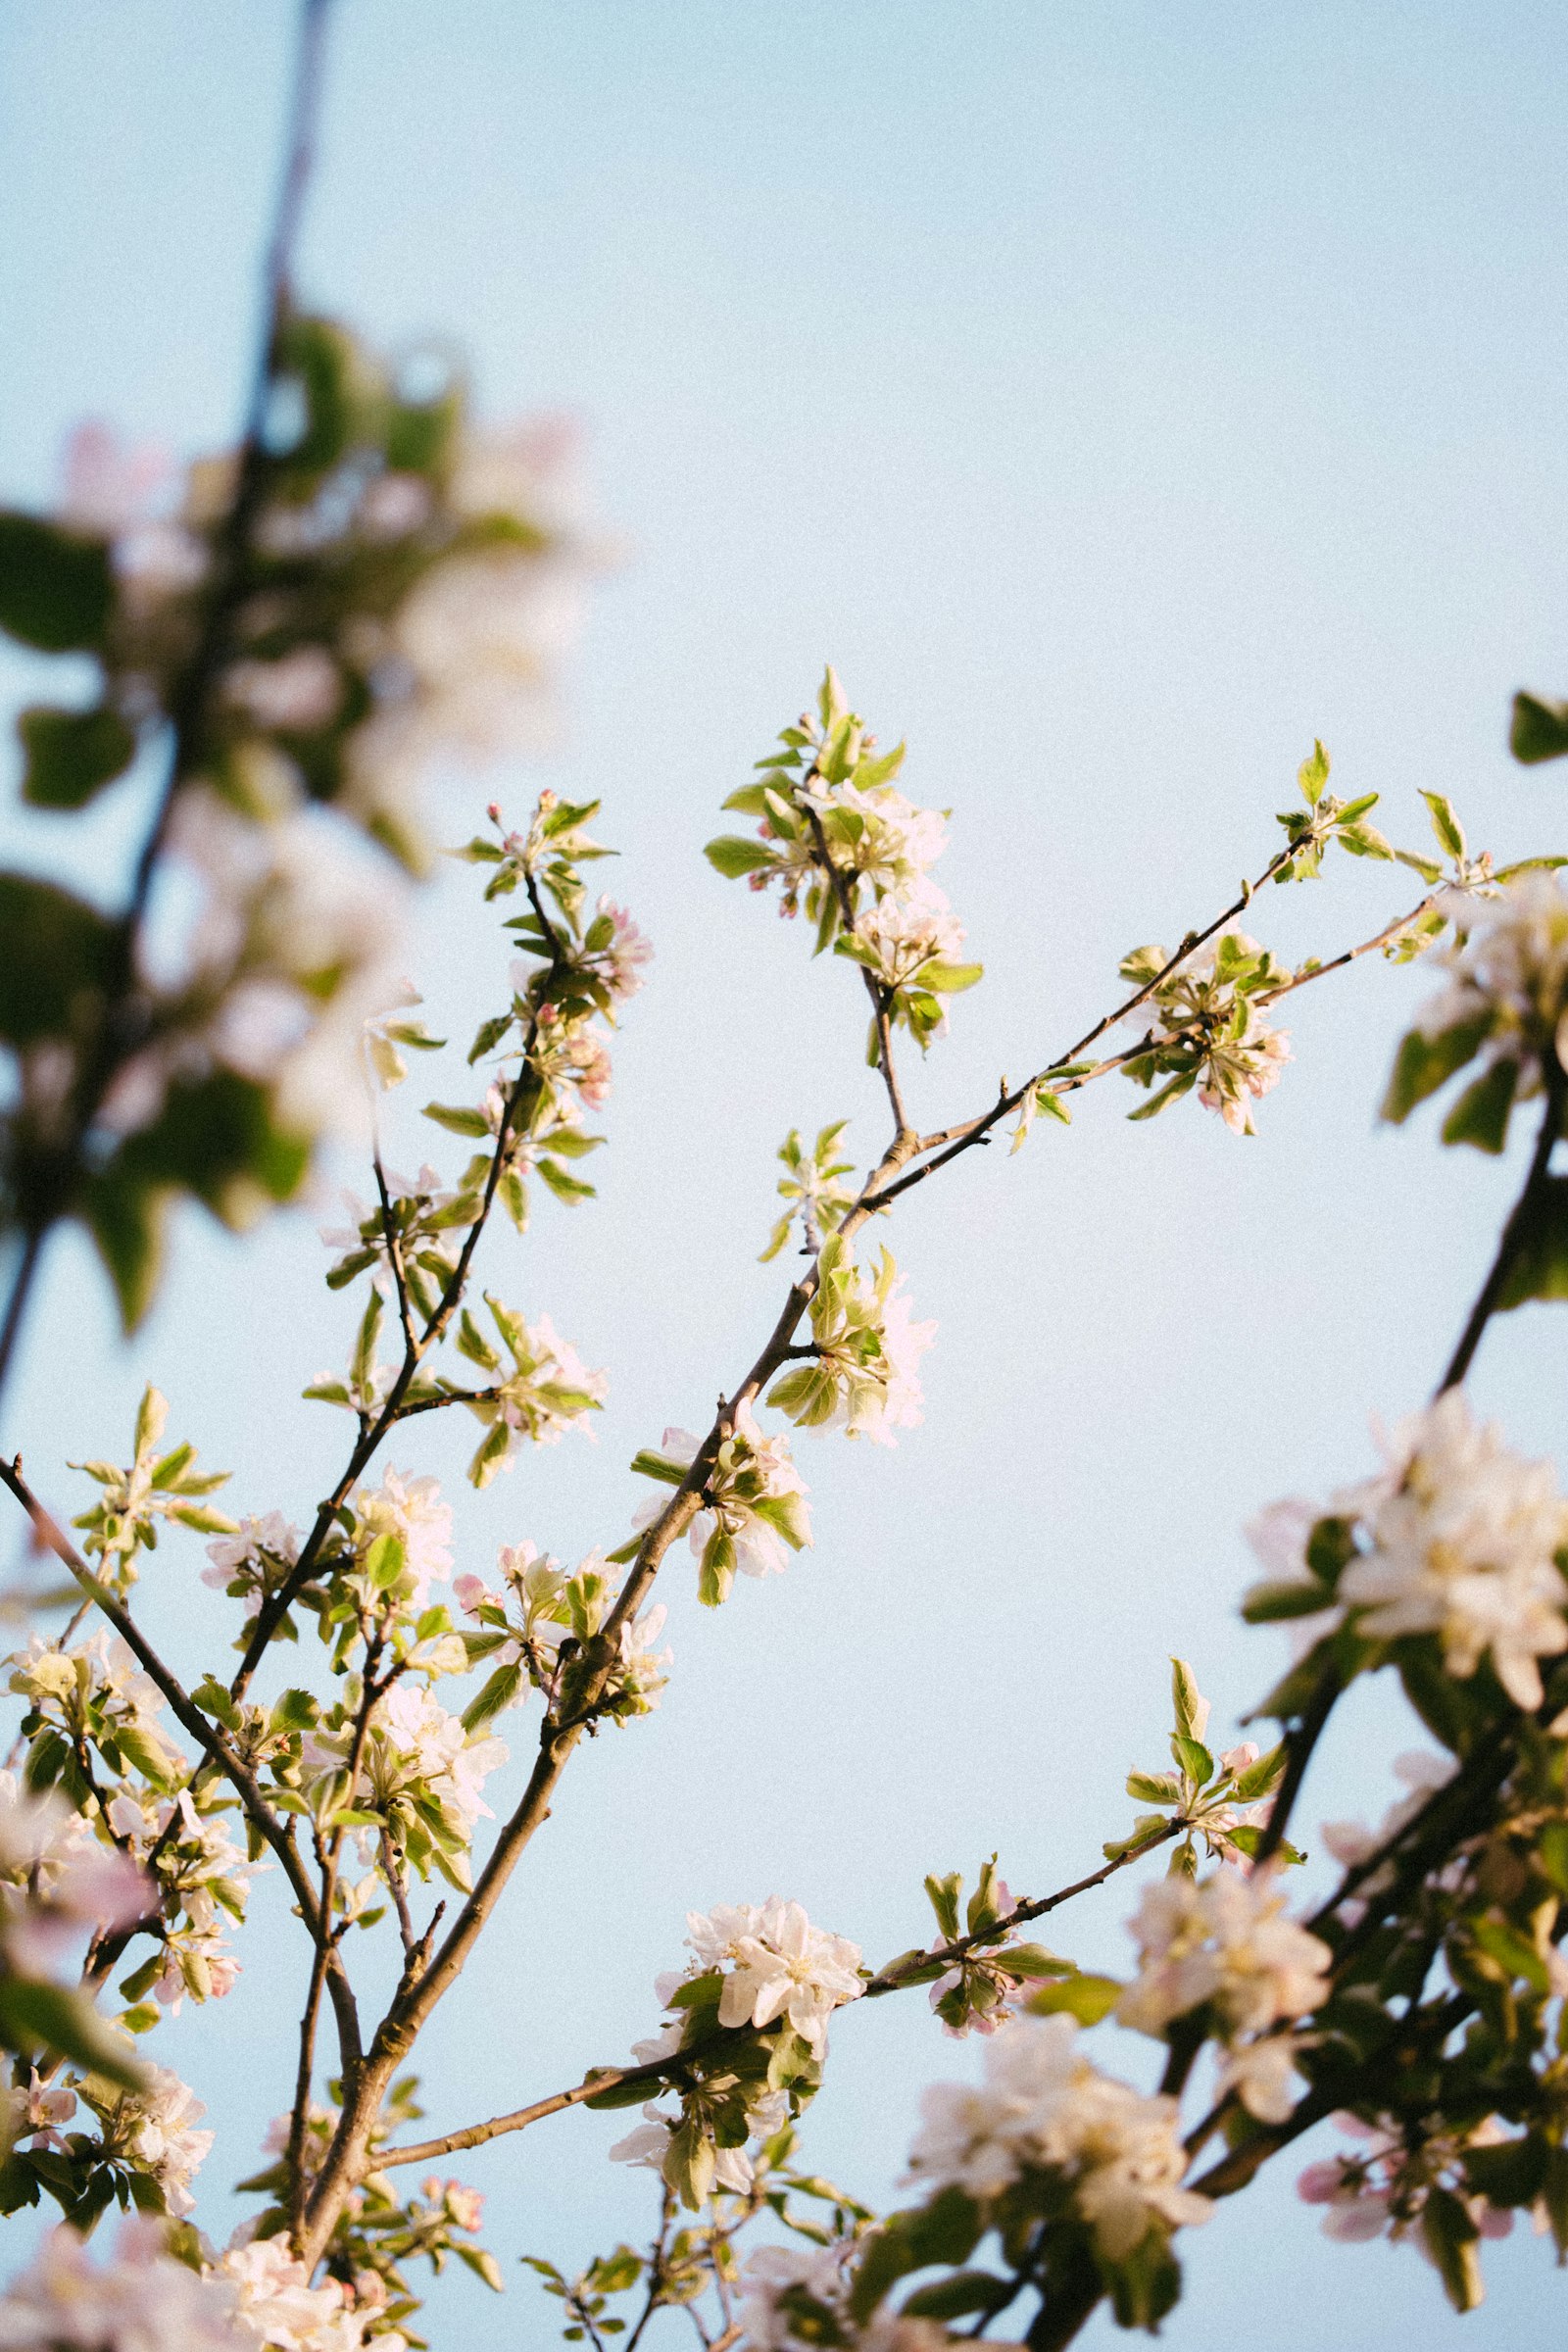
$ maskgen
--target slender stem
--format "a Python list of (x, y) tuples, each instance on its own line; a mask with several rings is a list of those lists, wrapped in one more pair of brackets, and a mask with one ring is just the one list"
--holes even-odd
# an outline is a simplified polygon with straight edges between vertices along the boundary
[[(1153, 976), (1020, 1087), (1002, 1090), (995, 1104), (979, 1117), (945, 1131), (917, 1148), (923, 1151), (940, 1142), (947, 1144), (937, 1156), (905, 1174), (874, 1196), (873, 1205), (880, 1208), (986, 1139), (999, 1122), (1020, 1106), (1028, 1095), (1057, 1070), (1081, 1059), (1089, 1047), (1150, 1000), (1181, 964), (1244, 911), (1254, 896), (1295, 853), (1288, 848), (1276, 854), (1254, 883), (1244, 885), (1242, 895), (1200, 931), (1188, 934), (1182, 944)], [(1131, 1055), (1117, 1055), (1099, 1066), (1109, 1069)]]
[[(318, 1938), (323, 1931), (311, 1883), (295, 1843), (269, 1805), (255, 1777), (229, 1746), (219, 1728), (200, 1712), (111, 1589), (96, 1576), (60, 1526), (37, 1499), (22, 1476), (20, 1455), (14, 1463), (0, 1458), (0, 1480), (26, 1511), (37, 1539), (63, 1562), (133, 1654), (183, 1728), (235, 1789), (249, 1819), (277, 1855), (292, 1887), (308, 1932)], [(359, 2055), (359, 2025), (353, 1995), (339, 1964), (328, 1976), (346, 2063)]]
[(0, 1326), (0, 1393), (3, 1389), (15, 1356), (32, 1289), (37, 1274), (48, 1230), (46, 1226), (33, 1226), (25, 1234), (7, 1299), (3, 1322)]
[[(292, 1601), (312, 1576), (339, 1508), (390, 1431), (405, 1414), (404, 1398), (421, 1360), (444, 1335), (465, 1294), (474, 1254), (492, 1209), (511, 1140), (525, 1094), (541, 1085), (532, 1065), (539, 1030), (537, 1012), (528, 1022), (517, 1078), (507, 1094), (477, 1216), (466, 1235), (456, 1265), (427, 1323), (411, 1349), (406, 1345), (404, 1360), (378, 1415), (363, 1432), (335, 1488), (319, 1506), (311, 1533), (288, 1576), (259, 1613), (229, 1690), (234, 1699), (241, 1697)], [(545, 992), (564, 961), (565, 948), (546, 915), (530, 877), (529, 899), (552, 946)]]
[(1503, 1228), (1494, 1262), (1477, 1298), (1455, 1350), (1435, 1393), (1438, 1396), (1463, 1382), (1491, 1318), (1496, 1310), (1524, 1245), (1547, 1180), (1550, 1157), (1561, 1131), (1567, 1081), (1553, 1054), (1546, 1077), (1546, 1100), (1526, 1182)]
[[(872, 1007), (878, 1045), (878, 1058), (894, 1118), (897, 1137), (911, 1133), (897, 1073), (892, 1035), (891, 1008), (894, 991), (878, 982), (874, 974), (862, 964), (860, 970)], [(807, 810), (819, 862), (835, 897), (846, 933), (853, 934), (856, 916), (848, 880), (833, 860), (819, 813), (808, 804)], [(818, 772), (814, 767), (804, 780), (803, 790), (814, 780)]]
[[(448, 2154), (483, 2144), (619, 2086), (645, 2083), (652, 2087), (681, 2071), (682, 2057), (649, 2062), (638, 2066), (597, 2070), (579, 2085), (489, 2121), (409, 2146), (377, 2149), (374, 2162), (378, 2170), (433, 2161)], [(960, 1938), (890, 1966), (871, 1979), (860, 1997), (871, 2000), (926, 1981), (926, 1973), (933, 1965), (951, 1966), (980, 1947), (997, 1946), (998, 1958), (1005, 1955), (997, 1929)], [(1045, 1915), (1104, 1882), (1181, 1833), (1187, 1825), (1174, 1821), (1133, 1850), (1048, 1895), (1020, 1902), (1003, 1925), (1004, 1932)], [(710, 2050), (727, 2039), (744, 2040), (747, 2030), (737, 2028), (731, 2035), (715, 2035), (706, 2047)]]
[(382, 1228), (394, 1280), (406, 1353), (417, 1360), (417, 1342), (403, 1259), (401, 1241), (397, 1233), (385, 1172), (379, 1149), (371, 1154), (381, 1211)]
[(73, 1200), (84, 1138), (114, 1076), (141, 1041), (146, 1017), (135, 988), (135, 949), (177, 796), (205, 756), (205, 716), (212, 684), (228, 656), (235, 608), (243, 595), (251, 538), (262, 501), (269, 461), (264, 439), (279, 334), (288, 311), (290, 262), (314, 157), (325, 24), (330, 0), (303, 0), (285, 141), (285, 160), (262, 278), (262, 327), (249, 394), (233, 502), (214, 547), (211, 584), (195, 648), (169, 703), (172, 746), (165, 789), (136, 861), (128, 901), (112, 936), (109, 1008), (99, 1035), (85, 1055), (73, 1098), (69, 1138), (53, 1156), (45, 1200), (26, 1220), (26, 1234), (0, 1329), (0, 1394), (4, 1390), (45, 1245)]
[[(291, 2115), (288, 2153), (292, 2228), (296, 2233), (303, 2220), (306, 2192), (303, 2159), (315, 2060), (315, 2035), (320, 1993), (328, 1962), (338, 1947), (333, 1919), (340, 1858), (346, 1832), (341, 1826), (331, 1834), (323, 1855), (318, 1847), (322, 1871), (318, 1905), (321, 1933), (318, 1936), (301, 2026), (295, 2100)], [(376, 1683), (375, 1672), (382, 1645), (378, 1636), (368, 1643), (362, 1693), (346, 1767), (347, 1783), (343, 1804), (353, 1806), (372, 1711), (386, 1685)]]

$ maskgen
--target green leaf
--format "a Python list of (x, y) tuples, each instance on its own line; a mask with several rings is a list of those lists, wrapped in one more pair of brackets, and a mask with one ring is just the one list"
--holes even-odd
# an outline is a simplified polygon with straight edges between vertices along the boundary
[(1568, 1298), (1568, 1177), (1546, 1176), (1529, 1200), (1529, 1212), (1517, 1237), (1515, 1251), (1496, 1302), (1496, 1311), (1510, 1310), (1532, 1299), (1546, 1300)]
[(146, 2077), (121, 2039), (78, 1991), (49, 1983), (9, 1976), (0, 1979), (0, 2039), (9, 2047), (26, 2050), (46, 2049), (128, 2088), (139, 2088)]
[(1523, 763), (1536, 764), (1568, 754), (1568, 702), (1549, 703), (1521, 690), (1514, 698), (1509, 743), (1514, 757)]
[(924, 1887), (935, 1913), (944, 1937), (948, 1941), (954, 1941), (959, 1935), (959, 1904), (962, 1883), (961, 1873), (952, 1872), (941, 1878), (929, 1874), (924, 1881)]
[(1330, 759), (1320, 740), (1315, 739), (1313, 753), (1298, 769), (1298, 782), (1303, 798), (1309, 807), (1315, 808), (1327, 783), (1331, 768)]
[(125, 771), (135, 755), (137, 736), (118, 712), (106, 707), (79, 712), (33, 705), (22, 712), (17, 727), (26, 757), (23, 798), (34, 807), (70, 811), (85, 806), (105, 785)]
[(933, 959), (921, 966), (915, 977), (918, 985), (939, 994), (959, 993), (972, 987), (983, 977), (984, 967), (981, 963), (955, 964)]
[(951, 2186), (939, 2192), (926, 2207), (890, 2216), (884, 2226), (868, 2237), (854, 2276), (850, 2301), (851, 2316), (862, 2326), (899, 2278), (911, 2271), (932, 2265), (963, 2263), (979, 2239), (982, 2220), (978, 2206), (960, 2189)]
[(523, 1682), (524, 1670), (519, 1663), (514, 1662), (496, 1668), (462, 1714), (465, 1731), (471, 1732), (501, 1712), (512, 1703)]
[(51, 653), (98, 649), (102, 644), (115, 598), (109, 549), (105, 540), (72, 533), (38, 517), (15, 511), (0, 512), (0, 630), (37, 650)]
[(979, 2270), (959, 2270), (937, 2283), (912, 2293), (901, 2308), (901, 2318), (925, 2318), (948, 2321), (976, 2313), (998, 2311), (1013, 2299), (1017, 2283)]
[(1533, 2136), (1467, 2150), (1463, 2162), (1467, 2185), (1494, 2207), (1505, 2208), (1533, 2205), (1545, 2180), (1548, 2151), (1546, 2143)]
[(1432, 1039), (1413, 1029), (1402, 1039), (1380, 1114), (1387, 1123), (1401, 1124), (1412, 1109), (1437, 1091), (1475, 1055), (1494, 1025), (1490, 1013), (1453, 1026)]
[(470, 1106), (442, 1104), (432, 1102), (423, 1106), (422, 1115), (450, 1132), (473, 1138), (484, 1138), (490, 1134), (489, 1123), (482, 1111)]
[(657, 1451), (650, 1449), (640, 1449), (629, 1465), (631, 1472), (673, 1487), (678, 1486), (686, 1475), (687, 1467)]
[(513, 1025), (514, 1015), (509, 1011), (491, 1017), (480, 1025), (466, 1057), (470, 1067), (495, 1047)]
[(1124, 1988), (1120, 1982), (1110, 1977), (1091, 1974), (1078, 1974), (1046, 1985), (1029, 1997), (1026, 2006), (1031, 2013), (1041, 2015), (1066, 2013), (1087, 2027), (1098, 2024), (1111, 2011)]
[(1212, 1754), (1201, 1741), (1177, 1733), (1172, 1735), (1172, 1748), (1178, 1763), (1191, 1780), (1200, 1787), (1212, 1779), (1215, 1767)]
[(1479, 2230), (1461, 2200), (1451, 2192), (1436, 2185), (1429, 2189), (1421, 2218), (1422, 2233), (1451, 2304), (1461, 2313), (1479, 2305), (1484, 2293), (1478, 2251)]
[(364, 1568), (372, 1586), (379, 1591), (389, 1591), (404, 1573), (407, 1557), (405, 1545), (399, 1538), (390, 1534), (384, 1534), (374, 1539), (366, 1555)]
[(274, 1703), (270, 1714), (270, 1727), (274, 1731), (306, 1730), (315, 1726), (318, 1716), (318, 1702), (307, 1689), (294, 1687), (286, 1690)]
[(1463, 858), (1466, 853), (1466, 836), (1450, 801), (1442, 794), (1423, 790), (1421, 796), (1428, 806), (1434, 834), (1444, 852), (1456, 858)]
[(714, 868), (727, 878), (737, 878), (774, 865), (777, 861), (775, 851), (764, 842), (738, 836), (719, 836), (705, 845), (704, 855)]
[(1491, 1154), (1500, 1153), (1504, 1148), (1512, 1106), (1520, 1073), (1517, 1062), (1501, 1058), (1464, 1091), (1444, 1123), (1441, 1133), (1444, 1144), (1467, 1143)]
[(1179, 1801), (1181, 1788), (1178, 1777), (1173, 1774), (1150, 1774), (1135, 1770), (1129, 1773), (1126, 1780), (1126, 1790), (1135, 1800), (1161, 1805), (1170, 1805)]
[(1395, 853), (1387, 838), (1376, 827), (1357, 823), (1337, 826), (1337, 837), (1342, 847), (1351, 855), (1385, 860), (1393, 859)]
[(1258, 1583), (1249, 1590), (1243, 1600), (1240, 1612), (1245, 1622), (1251, 1624), (1279, 1622), (1316, 1613), (1324, 1609), (1326, 1597), (1321, 1585), (1296, 1580)]
[(48, 882), (18, 873), (0, 872), (0, 1041), (23, 1048), (89, 1025), (115, 972), (116, 935), (107, 920), (85, 902)]
[(1207, 1710), (1190, 1664), (1182, 1658), (1173, 1656), (1171, 1660), (1172, 1670), (1172, 1698), (1176, 1731), (1184, 1737), (1200, 1739), (1207, 1718)]

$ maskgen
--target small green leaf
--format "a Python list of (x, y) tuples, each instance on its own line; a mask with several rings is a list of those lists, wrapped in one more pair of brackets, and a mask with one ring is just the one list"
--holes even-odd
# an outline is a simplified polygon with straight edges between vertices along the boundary
[(0, 629), (30, 648), (51, 653), (97, 649), (102, 643), (115, 599), (108, 542), (67, 531), (39, 517), (14, 511), (0, 512)]
[(1322, 795), (1331, 771), (1330, 758), (1320, 740), (1314, 740), (1313, 754), (1298, 767), (1298, 780), (1303, 799), (1309, 807), (1315, 808)]
[(776, 853), (764, 842), (738, 836), (719, 836), (706, 845), (704, 855), (714, 868), (727, 878), (737, 878), (774, 865), (777, 861)]
[(1540, 763), (1568, 754), (1568, 702), (1549, 703), (1521, 690), (1514, 698), (1509, 746), (1516, 760), (1527, 764)]
[(1106, 1976), (1078, 1974), (1046, 1985), (1029, 1997), (1026, 2006), (1031, 2013), (1039, 2015), (1066, 2013), (1087, 2027), (1098, 2024), (1111, 2011), (1124, 1988), (1119, 1981)]
[(1423, 790), (1421, 796), (1428, 806), (1434, 834), (1441, 848), (1450, 857), (1462, 859), (1466, 853), (1466, 836), (1450, 801), (1442, 794)]
[(1401, 1124), (1413, 1108), (1436, 1092), (1476, 1054), (1493, 1027), (1493, 1016), (1489, 1012), (1469, 1021), (1459, 1023), (1430, 1039), (1418, 1030), (1409, 1031), (1401, 1042), (1380, 1114), (1387, 1123)]
[(1443, 1125), (1442, 1139), (1445, 1144), (1466, 1143), (1494, 1155), (1503, 1151), (1520, 1071), (1517, 1062), (1500, 1058), (1463, 1092)]
[(61, 810), (79, 809), (128, 767), (136, 752), (136, 733), (118, 712), (106, 707), (79, 712), (33, 705), (22, 712), (17, 726), (26, 759), (23, 796), (31, 806)]

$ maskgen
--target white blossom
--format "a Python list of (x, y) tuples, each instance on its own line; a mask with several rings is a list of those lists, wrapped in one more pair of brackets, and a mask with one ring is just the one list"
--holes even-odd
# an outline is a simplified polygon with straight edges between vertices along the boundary
[(1106, 2259), (1121, 2261), (1137, 2249), (1149, 2230), (1202, 2223), (1211, 2211), (1207, 2200), (1180, 2185), (1188, 2161), (1179, 2136), (1179, 2105), (1173, 2097), (1148, 2097), (1102, 2074), (1077, 2049), (1075, 2020), (1059, 2015), (1011, 2023), (984, 2043), (984, 2084), (932, 2086), (922, 2097), (923, 2125), (910, 2153), (910, 2181), (934, 2192), (953, 2184), (984, 2203), (999, 2194), (1026, 2170), (1057, 2169), (1069, 2179), (1078, 2208)]
[(965, 935), (946, 897), (935, 885), (923, 880), (904, 892), (886, 894), (857, 915), (852, 937), (867, 968), (888, 988), (901, 988), (915, 982), (922, 967), (930, 961), (953, 962), (961, 955)]
[(205, 1586), (243, 1598), (247, 1617), (258, 1614), (265, 1595), (274, 1590), (297, 1560), (301, 1538), (298, 1530), (276, 1510), (260, 1517), (251, 1516), (242, 1521), (236, 1535), (218, 1539), (206, 1546), (210, 1565), (200, 1573)]
[(823, 817), (834, 865), (863, 875), (879, 895), (907, 894), (915, 890), (947, 847), (945, 811), (918, 808), (891, 785), (862, 787), (847, 782), (836, 785), (819, 784), (800, 796)]
[(1140, 1951), (1141, 1975), (1117, 2002), (1119, 2022), (1157, 2035), (1176, 2018), (1210, 2003), (1226, 2038), (1264, 2032), (1278, 2022), (1304, 2015), (1326, 1998), (1330, 1947), (1284, 1916), (1286, 1897), (1274, 1875), (1263, 1871), (1248, 1877), (1224, 1868), (1200, 1885), (1176, 1875), (1147, 1886), (1129, 1926)]
[(233, 2287), (202, 2277), (163, 2252), (163, 2230), (152, 2221), (133, 2216), (122, 2223), (113, 2256), (96, 2263), (83, 2237), (64, 2223), (46, 2234), (29, 2268), (13, 2280), (0, 2302), (0, 2346), (7, 2352), (241, 2352), (255, 2340), (235, 2330)]
[[(811, 1543), (807, 1488), (792, 1460), (787, 1438), (763, 1434), (749, 1402), (736, 1406), (730, 1428), (718, 1449), (705, 1487), (705, 1506), (694, 1518), (689, 1533), (690, 1549), (700, 1561), (714, 1536), (726, 1537), (733, 1547), (733, 1565), (755, 1579), (785, 1570), (792, 1546), (776, 1522), (782, 1517), (798, 1545)], [(680, 1428), (665, 1428), (661, 1450), (668, 1460), (688, 1470), (700, 1451), (702, 1440)], [(640, 1531), (653, 1524), (667, 1506), (668, 1498), (657, 1496), (638, 1509), (632, 1524)]]
[(23, 1788), (12, 1771), (0, 1772), (0, 1950), (10, 1968), (24, 1976), (46, 1976), (90, 1931), (132, 1927), (154, 1907), (157, 1895), (149, 1880), (130, 1858), (98, 1840), (89, 1822), (54, 1791), (35, 1794)]
[(1568, 1592), (1554, 1556), (1568, 1539), (1568, 1513), (1549, 1462), (1530, 1462), (1508, 1449), (1495, 1426), (1476, 1423), (1462, 1390), (1449, 1389), (1432, 1405), (1401, 1424), (1387, 1444), (1388, 1472), (1336, 1499), (1336, 1511), (1361, 1520), (1371, 1547), (1343, 1570), (1338, 1589), (1341, 1600), (1356, 1608), (1361, 1631), (1377, 1639), (1433, 1632), (1441, 1640), (1447, 1671), (1468, 1679), (1488, 1651), (1499, 1681), (1517, 1706), (1534, 1710), (1544, 1697), (1538, 1659), (1568, 1650)]
[(448, 1581), (452, 1566), (452, 1510), (441, 1498), (439, 1482), (434, 1476), (417, 1476), (388, 1468), (378, 1489), (368, 1492), (357, 1491), (351, 1498), (360, 1533), (369, 1544), (386, 1535), (404, 1546), (405, 1574), (414, 1580), (407, 1606), (416, 1614), (428, 1605), (431, 1583)]
[(859, 1947), (846, 1938), (812, 1928), (802, 1905), (773, 1896), (760, 1906), (719, 1906), (711, 1915), (688, 1914), (688, 1939), (699, 1973), (715, 1966), (727, 1969), (720, 1993), (719, 2024), (768, 2026), (782, 2017), (819, 2059), (825, 2052), (827, 2021), (834, 2009), (860, 1996)]
[(169, 2069), (153, 2065), (142, 2087), (120, 2098), (113, 2115), (115, 2137), (159, 2181), (168, 2211), (177, 2217), (192, 2212), (195, 2201), (188, 2184), (213, 2146), (215, 2133), (195, 2128), (207, 2109), (186, 2084)]
[(1457, 937), (1439, 956), (1450, 974), (1446, 989), (1421, 1008), (1416, 1027), (1429, 1040), (1475, 1021), (1492, 1024), (1483, 1049), (1486, 1059), (1514, 1059), (1521, 1067), (1520, 1095), (1529, 1095), (1540, 1087), (1543, 1055), (1554, 1048), (1560, 1057), (1568, 1044), (1563, 1015), (1568, 1004), (1568, 896), (1556, 872), (1520, 873), (1489, 897), (1464, 896), (1451, 906)]
[[(379, 2316), (377, 2304), (368, 2301), (357, 2311), (353, 2291), (331, 2278), (313, 2287), (306, 2265), (294, 2257), (287, 2237), (246, 2238), (239, 2234), (220, 2258), (213, 2276), (234, 2291), (238, 2334), (270, 2352), (361, 2352), (367, 2327)], [(377, 2331), (371, 2339), (379, 2352), (404, 2352), (405, 2338), (396, 2331)]]

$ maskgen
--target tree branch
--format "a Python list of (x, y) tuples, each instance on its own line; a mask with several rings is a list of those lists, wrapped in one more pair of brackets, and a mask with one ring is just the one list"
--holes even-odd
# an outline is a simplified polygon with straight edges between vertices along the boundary
[[(250, 1821), (277, 1855), (292, 1887), (308, 1932), (319, 1941), (323, 1929), (309, 1877), (296, 1846), (269, 1805), (255, 1777), (228, 1745), (218, 1727), (202, 1714), (144, 1636), (114, 1592), (95, 1575), (63, 1530), (37, 1499), (23, 1478), (20, 1455), (12, 1464), (0, 1457), (0, 1480), (26, 1511), (38, 1542), (62, 1561), (126, 1645), (158, 1689), (179, 1723), (235, 1789)], [(328, 1976), (346, 2064), (359, 2055), (359, 2023), (352, 1991), (339, 1964)]]

